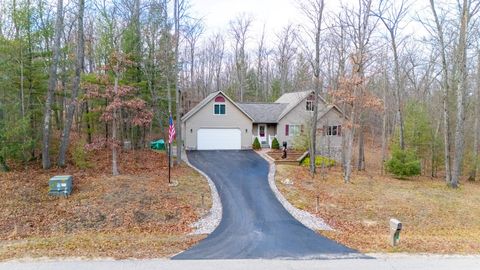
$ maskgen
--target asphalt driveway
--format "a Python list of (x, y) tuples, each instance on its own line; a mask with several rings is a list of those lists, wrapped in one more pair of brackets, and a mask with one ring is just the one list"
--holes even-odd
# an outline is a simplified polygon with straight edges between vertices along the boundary
[(197, 245), (186, 251), (176, 255), (171, 259), (271, 259), (275, 258), (292, 259), (304, 259), (359, 258), (366, 258), (362, 254), (319, 235), (301, 224), (286, 211), (270, 189), (268, 183), (268, 177), (269, 163), (253, 151), (191, 151), (187, 153), (190, 163), (207, 174), (216, 185), (222, 202), (223, 212), (222, 219), (215, 231)]

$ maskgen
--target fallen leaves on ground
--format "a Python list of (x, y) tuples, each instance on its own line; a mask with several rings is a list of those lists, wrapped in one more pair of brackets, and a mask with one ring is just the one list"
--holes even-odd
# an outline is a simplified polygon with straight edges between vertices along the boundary
[[(92, 154), (89, 161), (94, 166), (90, 169), (82, 170), (70, 165), (65, 168), (56, 168), (45, 171), (41, 169), (40, 164), (30, 164), (25, 168), (17, 168), (12, 172), (0, 174), (0, 244), (0, 259), (29, 256), (85, 256), (92, 257), (103, 256), (119, 258), (134, 257), (159, 257), (171, 255), (183, 250), (202, 238), (187, 236), (192, 230), (190, 226), (211, 204), (210, 192), (207, 181), (199, 174), (185, 165), (176, 166), (171, 170), (172, 178), (180, 184), (175, 187), (168, 186), (166, 157), (164, 153), (147, 150), (130, 151), (121, 153), (119, 163), (121, 175), (116, 177), (111, 176), (111, 161), (108, 149)], [(53, 175), (73, 174), (73, 193), (67, 198), (52, 197), (48, 195), (48, 179)], [(205, 200), (202, 206), (202, 194)]]
[[(316, 214), (333, 227), (335, 231), (321, 231), (320, 233), (341, 243), (364, 252), (410, 252), (433, 253), (462, 253), (467, 254), (480, 252), (480, 183), (462, 182), (461, 189), (449, 189), (441, 178), (418, 177), (407, 180), (401, 180), (373, 173), (374, 166), (367, 167), (367, 172), (354, 173), (351, 183), (344, 184), (341, 170), (339, 166), (331, 169), (319, 170), (313, 181), (307, 168), (290, 165), (277, 165), (276, 181), (279, 188), (289, 201), (297, 207)], [(389, 218), (397, 218), (404, 224), (400, 237), (400, 245), (394, 248), (389, 245)], [(294, 186), (283, 185), (280, 181), (286, 178), (294, 180)], [(318, 212), (316, 213), (316, 196), (320, 201)]]

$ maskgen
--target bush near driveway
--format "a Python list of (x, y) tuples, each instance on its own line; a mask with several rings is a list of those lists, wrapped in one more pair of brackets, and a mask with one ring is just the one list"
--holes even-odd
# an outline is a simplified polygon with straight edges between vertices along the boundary
[(252, 148), (255, 150), (257, 150), (261, 148), (260, 141), (259, 143), (258, 137), (255, 137), (254, 141), (252, 145)]
[(273, 141), (272, 139), (272, 144), (271, 148), (274, 149), (280, 149), (280, 146), (278, 141), (277, 138), (274, 137)]

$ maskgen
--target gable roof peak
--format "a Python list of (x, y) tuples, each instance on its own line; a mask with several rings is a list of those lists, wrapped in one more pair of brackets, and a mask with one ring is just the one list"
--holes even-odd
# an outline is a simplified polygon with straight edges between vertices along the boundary
[[(287, 106), (279, 117), (278, 121), (279, 120), (283, 118), (286, 115), (305, 99), (310, 95), (316, 93), (312, 90), (306, 90), (308, 91), (291, 92), (283, 94), (282, 96), (275, 101), (275, 103), (285, 103), (289, 104)], [(319, 97), (320, 101), (324, 103), (324, 104), (328, 104), (327, 103), (320, 95)]]
[(213, 99), (219, 95), (221, 95), (224, 97), (249, 118), (253, 121), (254, 119), (242, 108), (228, 96), (222, 91), (217, 91), (211, 93), (198, 104), (188, 112), (182, 117), (182, 121), (185, 121), (192, 116), (206, 105)]

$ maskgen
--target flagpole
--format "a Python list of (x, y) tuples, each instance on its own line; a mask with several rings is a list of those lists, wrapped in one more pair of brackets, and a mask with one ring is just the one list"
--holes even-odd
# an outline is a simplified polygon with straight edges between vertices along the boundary
[(168, 152), (169, 152), (168, 155), (168, 182), (170, 185), (171, 181), (171, 143), (169, 143)]
[(172, 151), (171, 153), (172, 144), (175, 133), (172, 115), (170, 113), (169, 120), (169, 136), (168, 141), (169, 145), (168, 150), (168, 181), (170, 185), (171, 183), (171, 159)]

